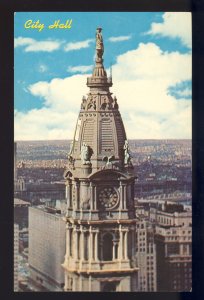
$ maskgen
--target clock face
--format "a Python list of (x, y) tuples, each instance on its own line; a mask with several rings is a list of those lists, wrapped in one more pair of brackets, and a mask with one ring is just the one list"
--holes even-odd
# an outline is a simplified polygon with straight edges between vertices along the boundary
[(107, 188), (103, 188), (99, 193), (99, 200), (101, 207), (105, 208), (106, 209), (111, 209), (115, 207), (118, 203), (119, 197), (118, 199), (118, 195), (115, 189), (111, 187), (105, 187)]

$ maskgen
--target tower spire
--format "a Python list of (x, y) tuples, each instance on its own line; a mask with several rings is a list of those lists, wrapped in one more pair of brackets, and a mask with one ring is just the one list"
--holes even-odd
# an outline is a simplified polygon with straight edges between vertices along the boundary
[(135, 291), (138, 285), (136, 281), (138, 277), (136, 273), (138, 269), (135, 262), (135, 235), (136, 222), (134, 206), (134, 177), (129, 168), (130, 162), (129, 148), (125, 131), (116, 98), (112, 94), (109, 89), (112, 85), (112, 79), (108, 78), (103, 65), (104, 48), (101, 28), (96, 29), (96, 56), (94, 70), (92, 76), (87, 78), (87, 85), (90, 89), (87, 97), (83, 97), (75, 131), (72, 149), (68, 157), (68, 165), (64, 175), (66, 182), (67, 208), (66, 219), (66, 254), (63, 266), (65, 271), (65, 291)]
[(96, 30), (96, 51), (95, 66), (93, 71), (92, 78), (98, 78), (107, 79), (107, 74), (104, 68), (103, 63), (104, 46), (103, 42), (102, 29), (103, 28), (99, 27)]

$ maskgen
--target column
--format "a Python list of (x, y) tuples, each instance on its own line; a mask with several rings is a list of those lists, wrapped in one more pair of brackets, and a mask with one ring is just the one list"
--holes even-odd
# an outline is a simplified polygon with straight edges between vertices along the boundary
[(98, 234), (100, 233), (96, 232), (95, 233), (95, 245), (94, 249), (95, 251), (95, 259), (97, 262), (98, 258)]
[(120, 181), (120, 209), (124, 208), (123, 207), (123, 193), (122, 184)]
[(64, 291), (67, 291), (68, 289), (68, 277), (67, 279), (68, 276), (66, 271), (65, 274), (65, 280)]
[(66, 234), (67, 232), (66, 237), (66, 259), (67, 261), (70, 255), (70, 233), (68, 225), (67, 227)]
[(91, 194), (90, 201), (90, 209), (93, 210), (94, 206), (94, 201), (93, 186), (91, 181), (90, 183), (90, 196)]
[(67, 198), (67, 208), (68, 208), (72, 206), (71, 199), (71, 182), (69, 179), (67, 182), (66, 188), (66, 192), (67, 196), (66, 194)]
[(65, 196), (67, 200), (67, 209), (68, 209), (70, 205), (69, 201), (70, 203), (70, 198), (69, 200), (70, 195), (70, 191), (68, 190), (70, 190), (69, 183), (68, 181), (66, 184), (66, 196)]
[(72, 188), (73, 184), (72, 186), (71, 181), (69, 181), (69, 207), (72, 207)]
[(73, 282), (72, 291), (76, 291), (76, 277), (74, 275), (73, 280)]
[(127, 245), (128, 247), (127, 242), (127, 237), (128, 231), (125, 231), (124, 234), (124, 258), (127, 259), (128, 259), (127, 252)]
[(79, 280), (79, 291), (82, 291), (82, 277), (80, 275)]
[(127, 186), (125, 185), (123, 186), (124, 196), (124, 203), (123, 201), (124, 205), (124, 209), (128, 208), (126, 207), (127, 199)]
[(94, 209), (97, 210), (97, 190), (95, 185), (94, 188), (94, 202), (95, 206)]
[(89, 260), (90, 262), (93, 258), (93, 236), (91, 235), (93, 235), (92, 231), (92, 227), (90, 225), (89, 236), (89, 254), (88, 252), (89, 256)]
[(119, 243), (119, 252), (118, 250), (119, 254), (119, 257), (118, 257), (121, 261), (123, 257), (123, 234), (122, 229), (120, 224), (119, 231), (120, 240)]
[(131, 232), (132, 236), (132, 240), (131, 244), (133, 244), (131, 246), (132, 250), (132, 254), (131, 254), (133, 258), (135, 254), (135, 247), (136, 249), (135, 240), (135, 232), (133, 229)]
[(89, 291), (92, 291), (91, 284), (92, 278), (90, 274), (89, 276)]
[(79, 196), (79, 183), (76, 183), (76, 208), (79, 209), (79, 199), (80, 201)]
[(77, 237), (78, 231), (77, 233), (76, 227), (73, 233), (74, 233), (74, 247), (73, 247), (74, 249), (73, 254), (75, 255), (73, 255), (75, 259), (78, 259), (78, 235)]
[(80, 254), (81, 260), (84, 260), (84, 232), (82, 227), (81, 229), (81, 239), (80, 248), (81, 254), (80, 252), (81, 256)]
[(113, 252), (113, 260), (115, 260), (115, 242), (113, 240), (112, 254)]

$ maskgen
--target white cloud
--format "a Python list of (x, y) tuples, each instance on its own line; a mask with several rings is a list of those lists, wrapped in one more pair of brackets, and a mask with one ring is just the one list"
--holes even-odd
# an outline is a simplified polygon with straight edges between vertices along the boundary
[(191, 89), (187, 88), (183, 90), (180, 90), (176, 91), (176, 94), (181, 97), (191, 97), (192, 93)]
[(108, 40), (111, 42), (118, 42), (125, 41), (131, 39), (131, 35), (127, 35), (129, 36), (122, 36), (114, 37), (110, 37)]
[(114, 83), (112, 91), (116, 94), (127, 132), (128, 138), (191, 138), (191, 101), (186, 99), (178, 99), (168, 94), (168, 88), (187, 80), (191, 80), (191, 54), (182, 54), (178, 52), (164, 52), (156, 45), (152, 43), (140, 44), (136, 50), (129, 51), (117, 58), (117, 63), (112, 67), (113, 71), (113, 79)]
[(66, 111), (62, 113), (49, 108), (43, 108), (41, 109), (34, 109), (29, 111), (28, 113), (24, 113), (16, 111), (15, 116), (15, 140), (44, 140), (61, 139), (65, 139), (73, 137), (73, 131), (74, 131), (77, 114), (69, 111)]
[(14, 38), (14, 46), (15, 48), (21, 46), (26, 46), (31, 44), (35, 42), (35, 40), (31, 38), (27, 38), (19, 37), (18, 38)]
[(41, 41), (34, 40), (36, 39), (28, 38), (19, 37), (14, 39), (14, 47), (25, 46), (25, 49), (24, 47), (25, 52), (39, 52), (37, 51), (51, 52), (59, 49), (62, 43), (62, 41), (55, 41), (51, 40)]
[[(176, 100), (174, 96), (168, 94), (169, 88), (186, 80), (191, 80), (191, 55), (177, 52), (164, 52), (156, 45), (152, 43), (140, 44), (137, 49), (127, 52), (122, 55), (118, 56), (116, 64), (113, 67), (113, 86), (111, 90), (117, 97), (120, 110), (122, 115), (128, 138), (191, 138), (191, 101), (184, 99)], [(63, 79), (55, 78), (49, 82), (38, 82), (28, 87), (28, 89), (35, 97), (41, 97), (44, 101), (44, 108), (17, 114), (15, 118), (15, 140), (28, 139), (48, 139), (73, 138), (74, 130), (81, 102), (82, 96), (87, 94), (89, 90), (86, 86), (86, 81), (87, 75), (78, 74)]]
[(176, 38), (180, 38), (183, 44), (191, 49), (192, 45), (192, 30), (191, 13), (189, 12), (165, 12), (163, 16), (163, 22), (161, 23), (152, 23), (151, 25), (151, 29), (146, 33), (148, 34), (165, 36), (166, 37)]
[(83, 65), (79, 66), (69, 66), (67, 69), (68, 72), (75, 73), (77, 72), (84, 73), (91, 71), (93, 69), (93, 65), (88, 65), (86, 66)]
[(87, 39), (87, 40), (76, 42), (70, 42), (65, 45), (64, 49), (66, 52), (75, 50), (79, 50), (83, 48), (86, 48), (90, 47), (90, 43), (94, 41), (94, 39)]
[(29, 92), (33, 95), (44, 100), (44, 106), (40, 109), (33, 109), (25, 113), (17, 111), (15, 113), (15, 140), (29, 140), (58, 139), (69, 139), (73, 138), (73, 134), (75, 127), (81, 101), (83, 95), (86, 95), (87, 91), (86, 82), (86, 75), (74, 75), (74, 76), (62, 79), (57, 77), (49, 82), (44, 81), (38, 82), (28, 87)]

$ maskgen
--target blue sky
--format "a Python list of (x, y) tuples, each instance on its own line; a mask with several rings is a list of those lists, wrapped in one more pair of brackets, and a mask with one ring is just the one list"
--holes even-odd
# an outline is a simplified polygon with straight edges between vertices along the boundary
[[(98, 26), (102, 27), (105, 48), (104, 59), (104, 64), (109, 73), (111, 63), (113, 67), (113, 85), (112, 92), (117, 96), (127, 133), (128, 138), (191, 138), (191, 13), (165, 13), (159, 12), (141, 13), (120, 12), (112, 13), (96, 12), (92, 13), (66, 12), (43, 12), (17, 12), (14, 16), (14, 53), (15, 129), (15, 140), (50, 139), (63, 139), (72, 138), (82, 96), (87, 94), (86, 77), (90, 75), (94, 64), (95, 44), (95, 31)], [(71, 29), (51, 29), (47, 27), (58, 20), (62, 23), (72, 20)], [(32, 19), (32, 25), (38, 24), (44, 24), (44, 28), (40, 32), (38, 28), (24, 28), (25, 22)]]

